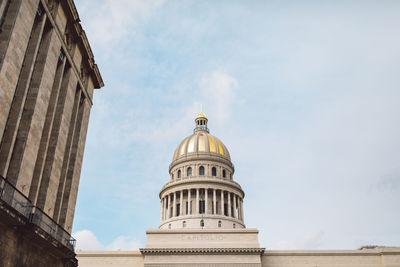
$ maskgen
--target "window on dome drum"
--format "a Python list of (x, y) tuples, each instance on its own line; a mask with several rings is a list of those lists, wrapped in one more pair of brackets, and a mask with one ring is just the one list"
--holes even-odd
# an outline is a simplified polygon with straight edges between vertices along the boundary
[(200, 223), (200, 227), (204, 227), (204, 220), (201, 220)]
[(176, 215), (174, 216), (179, 216), (180, 214), (180, 204), (177, 204), (176, 207)]
[(178, 177), (176, 178), (181, 178), (181, 170), (178, 170), (178, 174), (177, 175)]
[(169, 223), (168, 228), (171, 229), (171, 224), (170, 225)]
[(186, 221), (183, 221), (182, 223), (182, 227), (185, 228), (186, 228)]
[(205, 212), (205, 202), (204, 200), (200, 200), (199, 203), (199, 212), (200, 214), (204, 214)]
[(204, 167), (202, 166), (200, 166), (199, 170), (199, 174), (200, 176), (204, 176)]
[(226, 204), (224, 204), (224, 215), (227, 216), (228, 216), (228, 205)]
[(185, 214), (188, 214), (188, 210), (189, 206), (188, 204), (189, 204), (187, 200), (186, 202), (185, 206), (186, 204), (186, 209), (184, 210), (186, 210)]
[(233, 224), (233, 228), (235, 229), (236, 228), (236, 224), (234, 222)]
[(192, 176), (192, 169), (190, 166), (187, 170), (187, 176)]
[(216, 169), (214, 166), (212, 169), (212, 176), (216, 176)]
[(222, 226), (222, 222), (220, 221), (218, 221), (218, 228), (221, 228)]
[(223, 178), (227, 177), (226, 176), (226, 171), (224, 170), (223, 169), (222, 174)]

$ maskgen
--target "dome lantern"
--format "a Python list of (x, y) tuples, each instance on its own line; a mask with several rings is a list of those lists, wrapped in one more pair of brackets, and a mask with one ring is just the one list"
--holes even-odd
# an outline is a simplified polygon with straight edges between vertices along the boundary
[(208, 120), (206, 116), (202, 113), (202, 112), (198, 114), (195, 119), (195, 127), (194, 131), (204, 131), (209, 132), (209, 128), (208, 130), (207, 125)]

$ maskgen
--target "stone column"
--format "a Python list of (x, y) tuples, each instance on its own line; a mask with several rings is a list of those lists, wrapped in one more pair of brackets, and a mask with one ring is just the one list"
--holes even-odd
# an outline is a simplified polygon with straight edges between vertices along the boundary
[(181, 190), (180, 195), (180, 215), (179, 213), (180, 217), (182, 215), (184, 215), (183, 212), (183, 190)]
[(196, 192), (196, 214), (199, 214), (199, 190), (197, 187)]
[(238, 219), (241, 220), (242, 219), (241, 216), (241, 204), (240, 201), (241, 203), (241, 199), (239, 196), (238, 198)]
[(163, 202), (164, 204), (163, 198), (161, 198), (160, 203), (161, 208), (160, 211), (160, 223), (163, 219)]
[(205, 214), (208, 214), (208, 189), (207, 188), (203, 190), (205, 190)]
[(213, 189), (213, 214), (216, 214), (216, 189)]
[(167, 217), (170, 218), (171, 218), (171, 203), (170, 205), (171, 201), (171, 196), (172, 195), (168, 194), (168, 198), (167, 213)]
[(221, 192), (221, 215), (224, 215), (224, 193), (222, 189)]
[(176, 190), (173, 194), (173, 208), (172, 217), (176, 216)]
[(163, 220), (167, 219), (166, 218), (166, 206), (167, 198), (165, 197), (163, 197)]
[(188, 210), (187, 214), (191, 214), (191, 189), (189, 189), (188, 192)]
[(233, 194), (233, 217), (236, 218), (237, 218), (237, 216), (236, 211), (237, 213), (236, 208), (236, 202), (237, 198), (236, 194)]
[(240, 203), (241, 217), (242, 222), (244, 219), (243, 202), (243, 200), (242, 198)]
[(227, 206), (228, 210), (228, 216), (231, 217), (231, 193), (229, 192), (227, 192), (228, 202), (228, 208)]

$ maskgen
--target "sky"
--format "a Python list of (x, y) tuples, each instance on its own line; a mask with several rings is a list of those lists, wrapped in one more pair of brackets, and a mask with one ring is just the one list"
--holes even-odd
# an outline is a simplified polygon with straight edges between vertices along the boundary
[(160, 212), (159, 191), (169, 179), (168, 168), (175, 149), (184, 138), (193, 132), (195, 115), (202, 109), (209, 119), (210, 133), (221, 139), (229, 150), (235, 167), (234, 180), (240, 183), (245, 192), (244, 211), (246, 227), (259, 229), (259, 244), (267, 249), (356, 249), (365, 245), (400, 246), (400, 28), (400, 1), (246, 1), (88, 0), (75, 0), (77, 8), (106, 86), (95, 92), (89, 125), (73, 228), (78, 250), (134, 250), (145, 246), (145, 230), (158, 228)]

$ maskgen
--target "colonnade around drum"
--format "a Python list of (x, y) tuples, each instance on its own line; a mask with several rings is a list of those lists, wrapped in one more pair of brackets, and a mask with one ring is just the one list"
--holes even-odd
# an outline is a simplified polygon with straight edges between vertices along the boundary
[(243, 199), (237, 194), (225, 190), (209, 188), (191, 188), (177, 191), (164, 195), (161, 199), (160, 221), (164, 221), (174, 217), (201, 214), (225, 216), (231, 217), (243, 221)]

